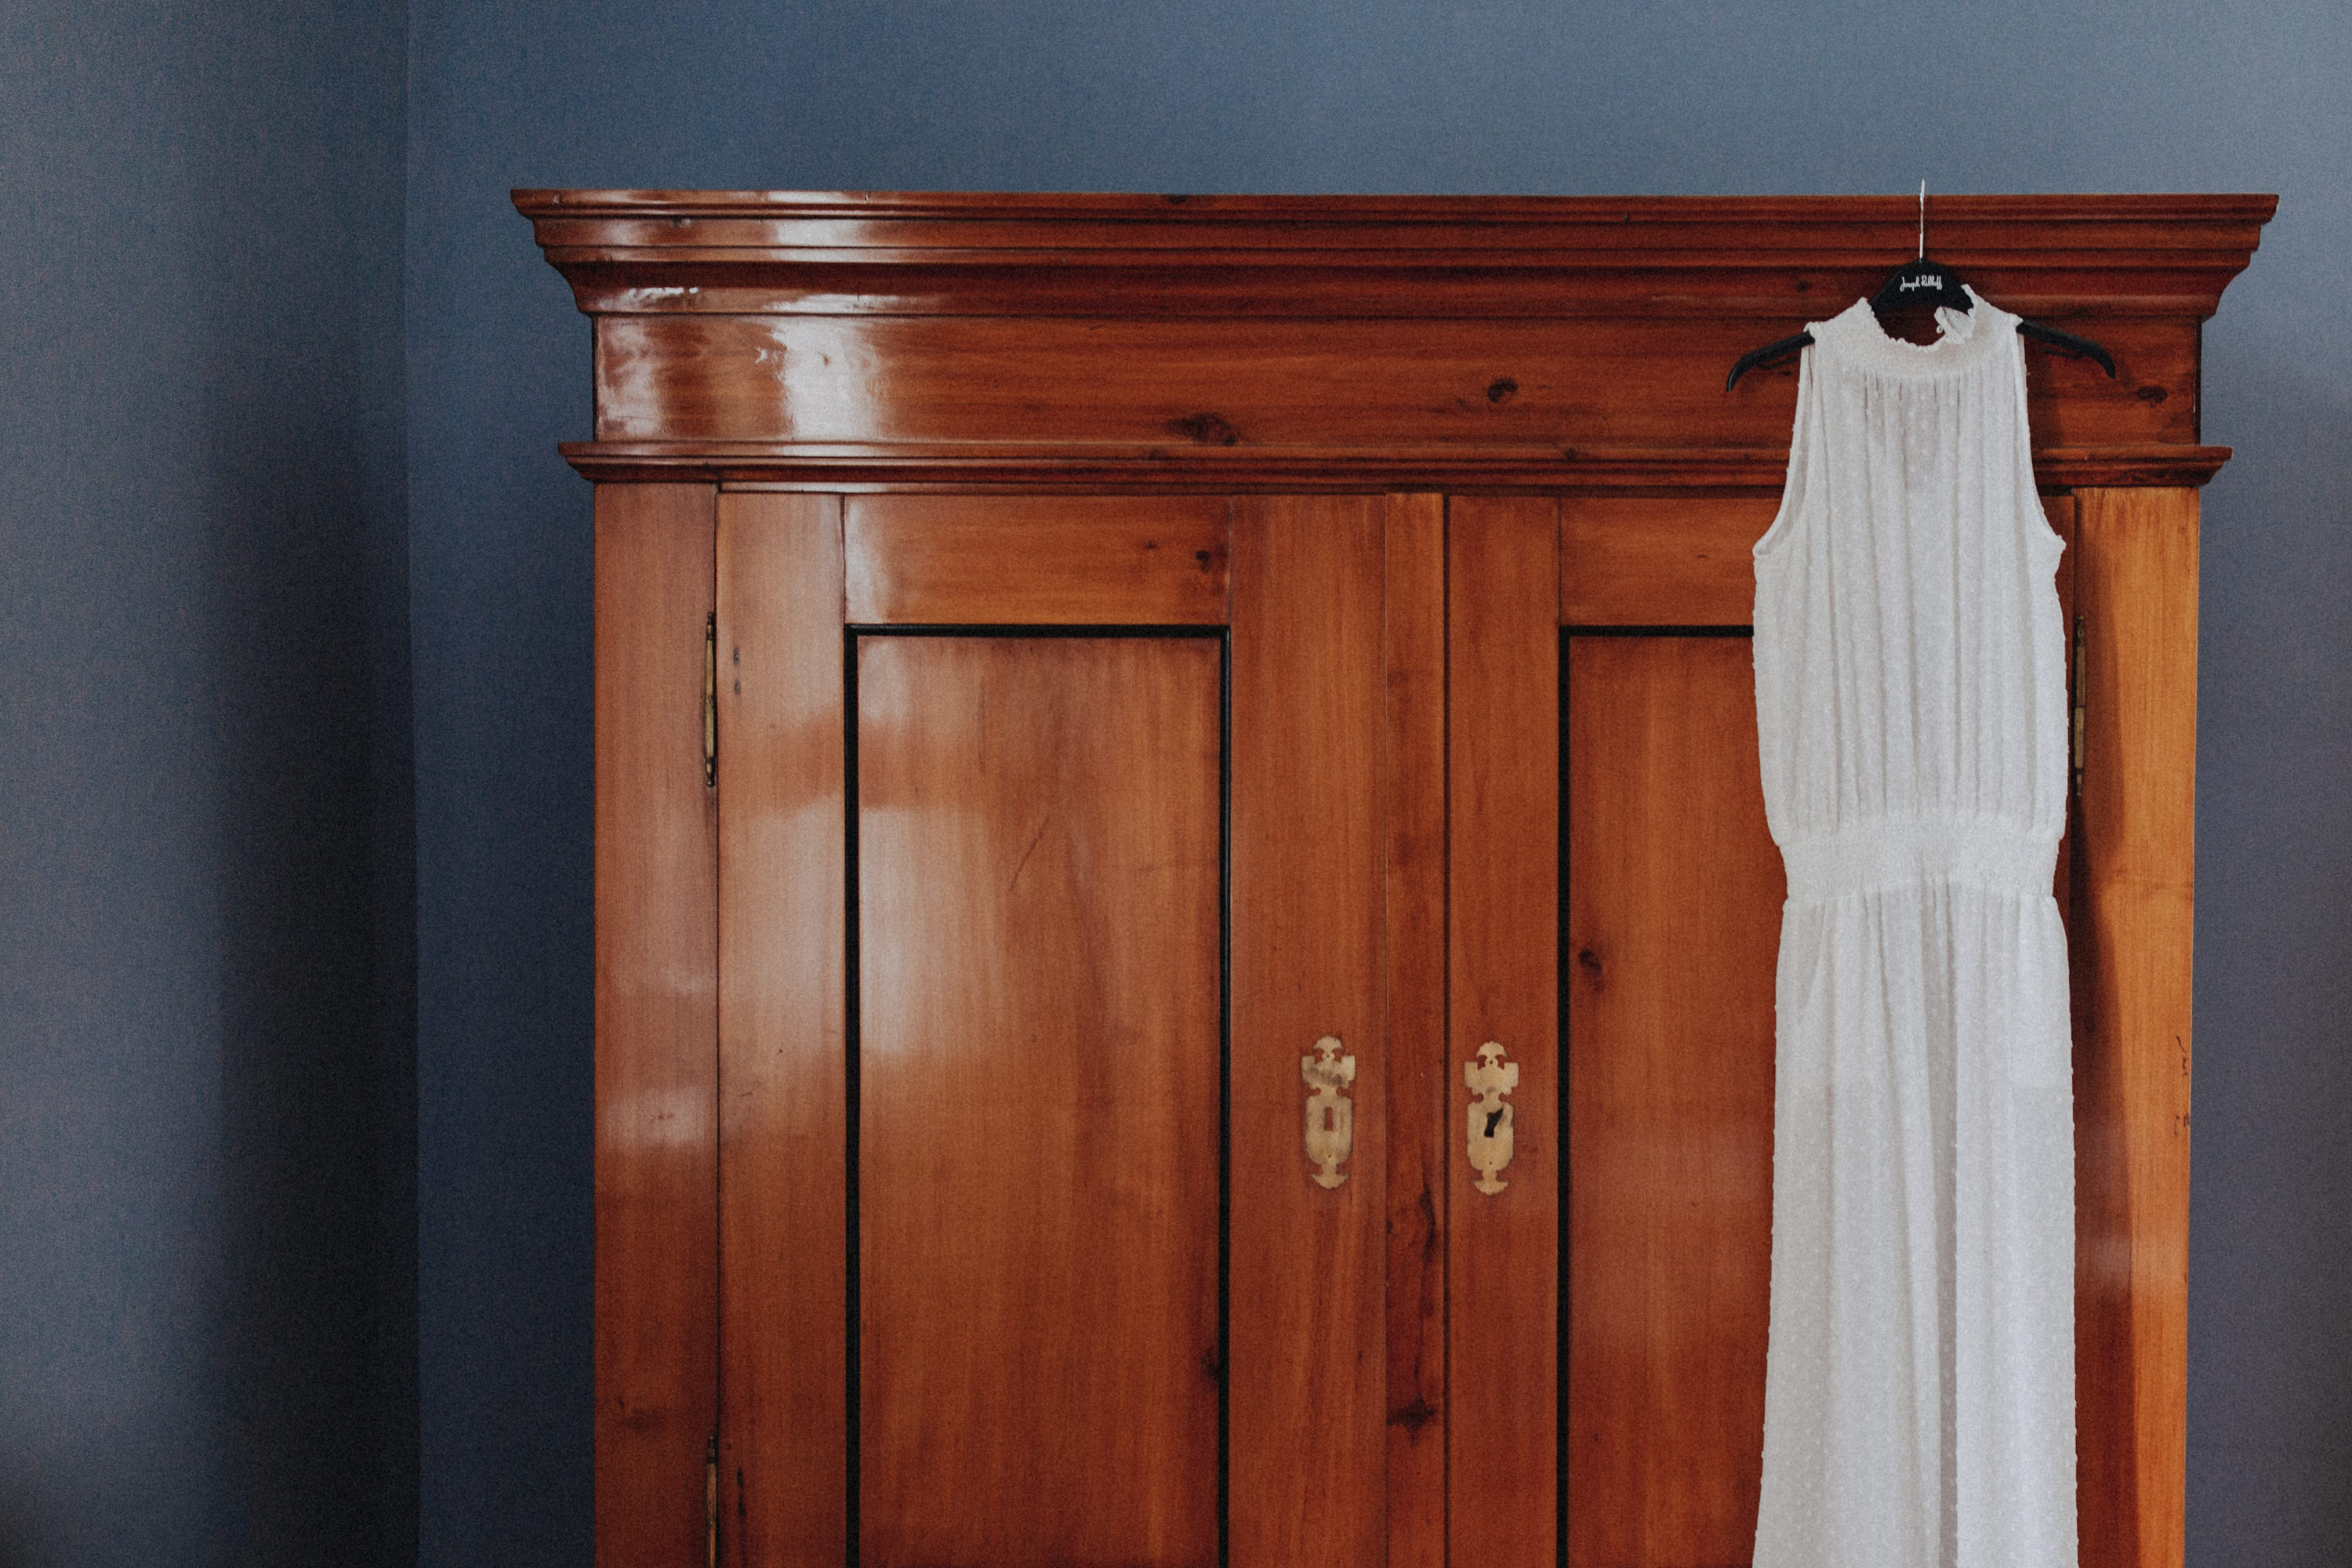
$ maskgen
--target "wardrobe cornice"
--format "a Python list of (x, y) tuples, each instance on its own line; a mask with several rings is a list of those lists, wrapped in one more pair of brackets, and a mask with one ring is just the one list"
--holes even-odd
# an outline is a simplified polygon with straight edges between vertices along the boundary
[[(564, 451), (591, 478), (694, 479), (818, 489), (919, 485), (1212, 489), (1759, 489), (1780, 484), (1796, 371), (1792, 363), (1723, 394), (1722, 372), (1746, 350), (1835, 313), (1917, 247), (1917, 204), (1910, 197), (1304, 197), (523, 190), (513, 198), (595, 328), (596, 438)], [(2269, 195), (1946, 195), (1928, 202), (1928, 248), (2000, 305), (2106, 343), (2121, 375), (2030, 349), (2032, 414), (2043, 485), (2201, 485), (2228, 456), (2202, 442), (2197, 416), (2200, 326), (2249, 259), (2276, 201)]]

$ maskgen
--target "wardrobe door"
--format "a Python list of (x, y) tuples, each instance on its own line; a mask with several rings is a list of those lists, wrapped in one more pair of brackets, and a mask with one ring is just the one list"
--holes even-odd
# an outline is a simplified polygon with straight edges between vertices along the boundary
[[(1769, 498), (1576, 499), (1562, 502), (1560, 576), (1566, 744), (1561, 773), (1567, 892), (1562, 968), (1566, 1026), (1564, 1562), (1575, 1568), (1707, 1568), (1748, 1561), (1753, 1550), (1760, 1467), (1769, 1280), (1774, 1089), (1774, 980), (1785, 880), (1762, 805), (1754, 700), (1752, 546), (1776, 510)], [(2072, 505), (2053, 502), (2052, 523), (2072, 542)], [(2058, 580), (2063, 609), (2073, 612), (2071, 552)], [(2065, 910), (2070, 861), (2062, 857), (2056, 890)], [(2102, 1434), (2085, 1429), (2084, 1453), (2100, 1452)]]
[(1760, 1464), (1769, 1258), (1774, 1049), (1773, 979), (1784, 882), (1759, 794), (1749, 640), (1693, 629), (1614, 635), (1591, 630), (1567, 637), (1568, 1040), (1569, 1044), (1567, 1562), (1579, 1567), (1701, 1568), (1746, 1561), (1753, 1547)]
[(1759, 1475), (1769, 1265), (1774, 1073), (1774, 972), (1784, 883), (1760, 796), (1749, 622), (1754, 595), (1748, 547), (1770, 521), (1771, 501), (1585, 500), (1563, 503), (1562, 605), (1566, 701), (1563, 777), (1567, 889), (1563, 973), (1567, 1037), (1565, 1520), (1564, 1561), (1577, 1568), (1717, 1568), (1752, 1554)]
[(1383, 1503), (1382, 501), (1370, 500), (726, 495), (719, 519), (720, 1298), (719, 1526), (723, 1562), (900, 1565), (1357, 1563), (1378, 1559)]

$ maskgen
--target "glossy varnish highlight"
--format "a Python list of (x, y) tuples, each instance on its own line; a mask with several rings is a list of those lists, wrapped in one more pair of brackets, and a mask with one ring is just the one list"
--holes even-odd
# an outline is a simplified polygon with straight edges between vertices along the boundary
[(718, 526), (719, 806), (720, 1475), (723, 1530), (740, 1562), (803, 1568), (840, 1561), (846, 1532), (847, 1173), (841, 510), (838, 498), (800, 495), (720, 496)]
[(1072, 1563), (1202, 1566), (1217, 1558), (1221, 651), (1211, 639), (865, 637), (857, 649), (860, 1562), (874, 1568)]
[(606, 1562), (681, 1562), (706, 1539), (700, 1511), (678, 1506), (703, 1490), (705, 1446), (717, 1423), (717, 857), (715, 805), (700, 763), (705, 627), (712, 607), (715, 491), (706, 485), (605, 486), (595, 504), (595, 1349), (596, 1531)]

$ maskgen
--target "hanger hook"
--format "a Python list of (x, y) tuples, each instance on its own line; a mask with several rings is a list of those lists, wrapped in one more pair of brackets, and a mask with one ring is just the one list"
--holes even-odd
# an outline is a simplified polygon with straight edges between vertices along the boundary
[(1918, 222), (1918, 258), (1924, 261), (1925, 208), (1927, 197), (1927, 182), (1923, 179), (1920, 184), (1919, 194)]

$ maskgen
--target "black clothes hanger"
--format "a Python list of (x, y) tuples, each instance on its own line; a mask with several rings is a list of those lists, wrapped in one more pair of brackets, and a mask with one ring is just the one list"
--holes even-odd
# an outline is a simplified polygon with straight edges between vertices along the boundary
[[(1974, 302), (1953, 268), (1924, 257), (1926, 186), (1923, 181), (1920, 198), (1920, 242), (1918, 258), (1894, 271), (1871, 298), (1870, 307), (1876, 314), (1902, 305), (1923, 304), (1967, 311)], [(2090, 358), (2099, 363), (2112, 380), (2117, 374), (2111, 353), (2095, 342), (2020, 318), (2017, 328), (2019, 335), (2038, 341), (2071, 356)], [(1738, 360), (1727, 376), (1726, 390), (1730, 391), (1746, 372), (1784, 359), (1814, 343), (1811, 332), (1801, 332), (1749, 352)]]

